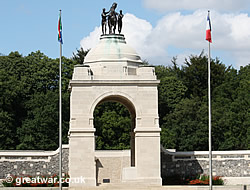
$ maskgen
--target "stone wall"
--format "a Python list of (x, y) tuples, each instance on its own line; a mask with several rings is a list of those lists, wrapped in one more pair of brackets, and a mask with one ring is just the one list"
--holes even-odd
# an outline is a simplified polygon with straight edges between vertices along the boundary
[[(166, 150), (162, 148), (161, 157), (161, 173), (163, 178), (166, 178), (170, 176), (178, 176), (185, 177), (196, 176), (200, 174), (204, 174), (209, 175), (209, 164), (208, 151), (179, 152), (175, 152), (175, 150)], [(250, 185), (250, 150), (244, 151), (213, 151), (212, 153), (213, 157), (212, 161), (213, 175), (216, 176), (221, 176), (227, 179), (231, 179), (235, 178), (248, 180)]]
[[(59, 172), (58, 160), (59, 154), (59, 149), (55, 151), (16, 151), (18, 150), (12, 151), (0, 151), (0, 179), (4, 179), (7, 175), (25, 176), (29, 175), (34, 176), (40, 176), (42, 175), (49, 176), (60, 173)], [(68, 149), (68, 145), (63, 145), (62, 158), (62, 172), (67, 174), (68, 170), (68, 156), (69, 152)]]
[[(59, 160), (59, 149), (55, 151), (24, 151), (12, 150), (0, 151), (0, 179), (4, 179), (7, 175), (24, 176), (30, 175), (31, 176), (51, 176), (59, 173), (58, 158)], [(96, 173), (97, 181), (98, 185), (99, 185), (108, 181), (108, 183), (121, 183), (122, 169), (130, 166), (130, 150), (108, 150), (106, 151), (98, 150), (95, 152), (96, 168)], [(63, 145), (62, 158), (62, 173), (69, 173), (68, 165), (69, 145)]]
[[(0, 179), (4, 179), (8, 174), (20, 176), (25, 175), (37, 176), (40, 175), (49, 175), (58, 174), (58, 160), (59, 150), (54, 151), (0, 151)], [(179, 176), (195, 176), (199, 174), (209, 174), (209, 168), (208, 151), (181, 152), (177, 152), (174, 150), (168, 150), (161, 148), (161, 172), (162, 178), (178, 175)], [(250, 150), (245, 151), (213, 151), (213, 175), (222, 176), (228, 181), (227, 184), (250, 184)], [(107, 151), (95, 151), (96, 163), (96, 169), (97, 183), (102, 184), (104, 180), (108, 180), (112, 183), (120, 183), (122, 179), (122, 169), (130, 166), (130, 151), (128, 150), (121, 151), (121, 150), (111, 150)], [(68, 154), (69, 152), (68, 145), (63, 145), (63, 173), (68, 173)]]

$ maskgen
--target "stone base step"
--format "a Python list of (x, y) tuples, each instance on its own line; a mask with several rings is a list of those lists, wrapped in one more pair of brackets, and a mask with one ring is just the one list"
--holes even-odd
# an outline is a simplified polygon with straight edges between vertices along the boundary
[[(68, 187), (63, 187), (63, 190), (209, 190), (209, 186), (157, 186), (159, 187), (153, 186), (139, 186), (135, 185), (135, 186), (130, 185), (126, 186), (116, 185), (103, 185), (105, 186), (89, 187), (83, 187), (85, 186), (79, 187), (72, 187), (66, 188)], [(19, 188), (13, 187), (0, 187), (0, 190), (59, 190), (59, 188), (57, 187), (17, 187)], [(227, 185), (225, 186), (213, 186), (213, 190), (250, 190), (250, 185)]]
[[(187, 185), (179, 186), (145, 186), (133, 185), (135, 186), (129, 185), (125, 186), (117, 185), (101, 185), (103, 186), (91, 187), (87, 187), (71, 188), (67, 189), (70, 190), (209, 190), (209, 186), (185, 186)], [(250, 189), (250, 186), (239, 185), (235, 185), (233, 186), (213, 186), (213, 190), (241, 190)]]

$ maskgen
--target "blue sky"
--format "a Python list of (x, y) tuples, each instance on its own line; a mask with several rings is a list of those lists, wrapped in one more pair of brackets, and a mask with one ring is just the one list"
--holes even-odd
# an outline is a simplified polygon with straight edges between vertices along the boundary
[[(177, 56), (179, 65), (183, 63), (184, 58), (192, 54), (199, 54), (203, 49), (207, 52), (207, 44), (205, 40), (206, 17), (207, 9), (211, 9), (211, 16), (213, 29), (212, 58), (219, 57), (221, 61), (227, 65), (232, 65), (236, 68), (250, 63), (249, 48), (250, 50), (250, 29), (249, 4), (247, 0), (223, 0), (219, 1), (213, 0), (189, 0), (187, 5), (187, 0), (117, 0), (118, 6), (117, 11), (122, 9), (125, 15), (124, 20), (124, 26), (123, 30), (128, 43), (141, 55), (142, 59), (147, 59), (150, 63), (156, 65), (161, 64), (168, 65), (173, 56)], [(25, 56), (34, 51), (40, 50), (49, 57), (55, 58), (59, 56), (59, 44), (57, 41), (57, 26), (59, 9), (62, 9), (63, 39), (63, 55), (67, 57), (71, 57), (73, 52), (81, 46), (86, 49), (94, 46), (98, 41), (98, 36), (100, 32), (100, 15), (103, 8), (109, 9), (114, 0), (93, 0), (89, 1), (77, 0), (72, 1), (60, 0), (45, 0), (41, 1), (37, 0), (1, 0), (0, 13), (1, 24), (0, 47), (0, 53), (7, 55), (12, 51), (18, 51)]]
[[(100, 24), (100, 15), (103, 7), (109, 8), (113, 2), (113, 0), (93, 0), (89, 1), (77, 0), (72, 1), (46, 0), (41, 1), (33, 0), (10, 0), (6, 1), (2, 0), (0, 8), (1, 27), (0, 44), (0, 53), (7, 54), (12, 51), (18, 51), (24, 55), (26, 55), (32, 51), (40, 50), (49, 56), (54, 58), (58, 56), (57, 30), (57, 26), (59, 10), (62, 9), (63, 39), (64, 40), (63, 51), (65, 56), (70, 57), (73, 51), (80, 47), (80, 41), (83, 37), (88, 35), (95, 27)], [(126, 12), (130, 12), (140, 17), (150, 19), (153, 23), (157, 18), (157, 14), (149, 13), (151, 12), (143, 8), (142, 1), (127, 0), (129, 1), (124, 1), (118, 2), (120, 7)]]

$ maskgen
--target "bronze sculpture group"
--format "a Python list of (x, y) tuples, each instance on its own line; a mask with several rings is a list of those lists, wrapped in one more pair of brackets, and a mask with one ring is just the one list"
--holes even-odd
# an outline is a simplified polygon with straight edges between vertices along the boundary
[(104, 35), (106, 34), (106, 30), (107, 20), (108, 19), (109, 34), (115, 34), (116, 26), (118, 23), (118, 31), (120, 35), (122, 28), (122, 19), (124, 15), (123, 16), (122, 11), (121, 9), (119, 15), (115, 10), (117, 7), (117, 3), (113, 3), (109, 11), (107, 13), (105, 8), (103, 8), (103, 11), (101, 15), (102, 19), (102, 34)]

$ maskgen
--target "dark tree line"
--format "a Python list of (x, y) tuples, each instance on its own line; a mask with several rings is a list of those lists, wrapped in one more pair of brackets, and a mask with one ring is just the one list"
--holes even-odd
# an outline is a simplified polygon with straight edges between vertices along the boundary
[[(198, 56), (190, 56), (181, 68), (175, 66), (175, 60), (172, 67), (156, 67), (156, 72), (161, 82), (159, 86), (159, 106), (160, 122), (162, 130), (161, 142), (165, 148), (174, 148), (178, 150), (208, 150), (208, 106), (207, 57), (202, 53)], [(250, 149), (250, 71), (250, 65), (243, 67), (238, 71), (231, 67), (227, 67), (217, 59), (211, 61), (211, 82), (212, 114), (212, 132), (213, 150), (225, 150)]]
[[(23, 56), (16, 52), (12, 52), (8, 55), (0, 55), (0, 149), (34, 149), (53, 150), (58, 147), (58, 84), (59, 78), (58, 59), (51, 59), (39, 51), (31, 53), (27, 56)], [(178, 67), (174, 58), (171, 66), (155, 66), (156, 73), (161, 82), (158, 87), (159, 95), (159, 111), (161, 132), (161, 143), (166, 148), (174, 148), (178, 150), (208, 150), (208, 134), (207, 57), (202, 53), (197, 56), (190, 56), (181, 67)], [(217, 59), (211, 61), (212, 108), (212, 133), (214, 150), (227, 150), (250, 149), (250, 65), (243, 67), (238, 71), (231, 67), (227, 67)], [(95, 109), (94, 122), (96, 129), (96, 149), (125, 149), (129, 148), (131, 120), (128, 110), (119, 103), (108, 102), (100, 105)], [(74, 65), (82, 63), (87, 52), (80, 48), (71, 58), (63, 57), (62, 61), (63, 125), (63, 144), (68, 142), (67, 136), (69, 125), (69, 97), (68, 84), (71, 79)]]

